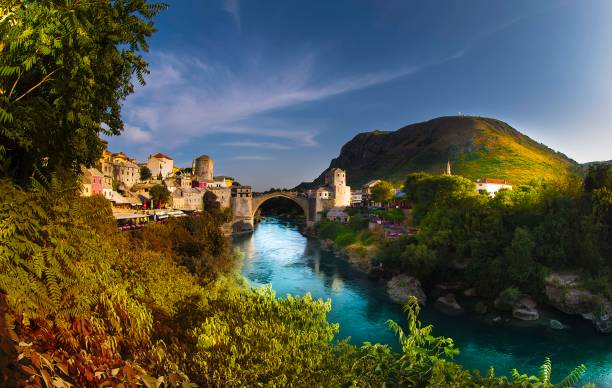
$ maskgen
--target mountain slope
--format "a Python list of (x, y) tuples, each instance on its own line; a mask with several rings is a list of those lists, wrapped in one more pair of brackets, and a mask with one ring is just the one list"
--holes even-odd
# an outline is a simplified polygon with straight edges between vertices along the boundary
[[(486, 177), (491, 178), (507, 179), (516, 184), (525, 183), (534, 178), (555, 179), (565, 175), (580, 173), (580, 165), (563, 154), (555, 151), (529, 138), (507, 124), (496, 119), (467, 116), (448, 116), (406, 126), (396, 131), (377, 131), (360, 133), (342, 147), (340, 155), (331, 161), (330, 167), (338, 167), (347, 171), (348, 184), (357, 187), (372, 179), (378, 178), (401, 182), (408, 173), (422, 171), (438, 174), (445, 170), (447, 160), (450, 160), (453, 173), (473, 179)], [(299, 189), (322, 183), (323, 173), (314, 182), (301, 184)]]

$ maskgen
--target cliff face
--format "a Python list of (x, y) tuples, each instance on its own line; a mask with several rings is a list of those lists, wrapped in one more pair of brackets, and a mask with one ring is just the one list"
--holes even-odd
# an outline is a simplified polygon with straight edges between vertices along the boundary
[[(580, 173), (581, 168), (575, 161), (529, 138), (507, 124), (496, 119), (465, 116), (452, 116), (438, 118), (425, 122), (409, 125), (396, 131), (377, 131), (360, 133), (342, 147), (340, 155), (331, 161), (330, 167), (338, 167), (347, 171), (348, 184), (357, 187), (372, 179), (385, 179), (401, 183), (408, 173), (423, 171), (436, 174), (443, 172), (449, 159), (451, 163), (453, 173), (472, 179), (483, 178), (493, 178), (506, 179), (516, 184), (526, 183), (533, 178), (556, 179), (568, 174)], [(321, 184), (323, 180), (323, 172), (314, 182), (300, 184), (300, 188)]]

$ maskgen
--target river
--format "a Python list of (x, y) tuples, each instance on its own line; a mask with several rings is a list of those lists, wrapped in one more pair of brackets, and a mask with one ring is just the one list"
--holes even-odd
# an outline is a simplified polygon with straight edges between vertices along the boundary
[[(389, 344), (399, 351), (397, 339), (387, 327), (386, 321), (392, 319), (403, 324), (405, 320), (399, 305), (394, 304), (387, 296), (384, 282), (372, 279), (352, 268), (348, 262), (323, 249), (318, 240), (303, 236), (295, 224), (273, 218), (266, 218), (258, 225), (253, 234), (235, 237), (234, 245), (245, 253), (242, 273), (254, 287), (270, 283), (279, 298), (287, 294), (300, 295), (310, 292), (315, 298), (332, 299), (332, 309), (328, 316), (328, 321), (340, 324), (339, 338), (351, 337), (351, 342), (358, 345), (365, 341)], [(461, 352), (455, 360), (471, 370), (477, 369), (484, 373), (493, 365), (497, 374), (509, 375), (511, 368), (517, 368), (521, 373), (538, 374), (540, 365), (547, 356), (552, 360), (553, 381), (557, 382), (574, 367), (583, 362), (588, 368), (582, 382), (590, 381), (605, 387), (612, 387), (612, 335), (597, 334), (589, 323), (581, 319), (566, 318), (564, 322), (572, 324), (572, 330), (556, 331), (539, 327), (508, 327), (490, 326), (468, 315), (450, 317), (439, 312), (429, 304), (421, 313), (420, 319), (423, 324), (433, 324), (434, 334), (452, 337)]]

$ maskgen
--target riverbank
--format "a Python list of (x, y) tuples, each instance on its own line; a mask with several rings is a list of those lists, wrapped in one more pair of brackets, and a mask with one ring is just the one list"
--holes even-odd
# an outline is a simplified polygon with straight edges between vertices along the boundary
[(494, 297), (479, 294), (475, 286), (466, 281), (465, 271), (468, 267), (463, 263), (453, 262), (444, 281), (432, 281), (432, 277), (419, 278), (409, 273), (394, 271), (386, 271), (378, 256), (380, 252), (380, 247), (393, 240), (380, 235), (368, 245), (364, 245), (359, 239), (354, 243), (342, 246), (329, 238), (321, 238), (316, 227), (307, 231), (307, 235), (320, 239), (323, 247), (351, 264), (357, 270), (369, 276), (385, 279), (389, 295), (398, 304), (403, 304), (409, 295), (415, 296), (425, 305), (424, 295), (428, 296), (431, 303), (441, 312), (449, 315), (470, 314), (487, 324), (544, 327), (554, 330), (567, 330), (578, 316), (592, 323), (595, 330), (605, 335), (612, 332), (612, 298), (595, 294), (583, 288), (578, 275), (570, 273), (552, 273), (545, 278), (545, 294), (535, 298), (512, 288)]
[[(364, 341), (389, 345), (396, 351), (401, 351), (397, 338), (386, 323), (390, 318), (405, 326), (406, 319), (401, 306), (389, 298), (385, 279), (369, 276), (364, 272), (357, 269), (345, 258), (324, 247), (319, 239), (310, 237), (311, 232), (301, 230), (289, 221), (270, 218), (258, 225), (253, 234), (234, 238), (234, 246), (244, 252), (244, 265), (241, 272), (253, 286), (271, 285), (278, 296), (311, 294), (314, 298), (331, 299), (331, 309), (328, 315), (328, 322), (339, 324), (339, 333), (335, 338), (339, 340), (350, 337), (350, 344), (361, 346)], [(476, 315), (467, 313), (454, 316), (445, 314), (438, 310), (432, 301), (428, 302), (419, 315), (423, 325), (433, 325), (433, 334), (451, 337), (461, 352), (454, 360), (469, 370), (477, 369), (485, 375), (489, 367), (494, 367), (497, 375), (508, 375), (513, 367), (524, 373), (537, 374), (539, 366), (544, 357), (551, 357), (554, 371), (553, 381), (558, 381), (561, 376), (580, 363), (585, 363), (588, 368), (583, 382), (593, 382), (601, 386), (612, 383), (612, 346), (583, 319), (574, 316), (563, 323), (570, 325), (569, 330), (557, 331), (543, 327), (521, 326), (521, 322), (496, 324), (483, 322)], [(458, 302), (464, 306), (463, 297), (458, 295)]]

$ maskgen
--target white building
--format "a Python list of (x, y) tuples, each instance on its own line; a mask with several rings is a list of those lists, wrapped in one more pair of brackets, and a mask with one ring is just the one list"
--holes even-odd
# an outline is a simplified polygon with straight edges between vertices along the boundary
[(154, 178), (158, 178), (161, 174), (161, 179), (171, 176), (173, 173), (173, 159), (166, 155), (162, 153), (158, 153), (153, 155), (150, 155), (147, 162), (147, 166), (151, 172), (151, 173)]
[(505, 189), (512, 190), (513, 188), (513, 184), (505, 180), (497, 179), (492, 179), (484, 178), (482, 179), (476, 179), (476, 188), (477, 192), (487, 192), (490, 196), (494, 196), (499, 190)]
[(351, 193), (351, 206), (360, 206), (362, 202), (362, 191), (360, 190), (352, 190)]

